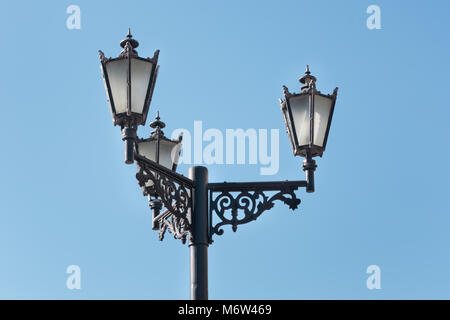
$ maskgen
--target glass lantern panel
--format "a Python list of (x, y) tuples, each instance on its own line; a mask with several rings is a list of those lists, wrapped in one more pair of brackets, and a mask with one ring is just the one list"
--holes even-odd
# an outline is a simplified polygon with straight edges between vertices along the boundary
[(113, 102), (115, 108), (116, 114), (126, 113), (127, 109), (127, 59), (120, 59), (118, 60), (114, 60), (106, 63), (106, 71), (108, 76)]
[(331, 108), (332, 104), (332, 98), (325, 97), (320, 95), (315, 95), (314, 98), (314, 141), (313, 139), (314, 144), (320, 147), (324, 147), (325, 137), (330, 115)]
[(287, 103), (285, 100), (283, 103), (282, 101), (281, 107), (282, 111), (286, 126), (287, 126), (287, 132), (292, 146), (294, 150), (293, 150), (295, 153), (295, 143), (293, 135), (293, 131), (292, 124), (290, 120), (289, 112), (287, 108)]
[(310, 141), (310, 128), (309, 105), (309, 95), (301, 95), (299, 96), (291, 97), (289, 101), (291, 109), (295, 130), (297, 137), (298, 142), (298, 146), (309, 145)]
[(178, 144), (174, 142), (170, 142), (166, 140), (161, 140), (160, 143), (160, 159), (159, 163), (169, 169), (172, 169), (174, 164), (178, 162), (179, 148), (176, 148)]
[[(172, 170), (174, 163), (177, 164), (179, 159), (179, 156), (182, 144), (161, 139), (160, 142), (159, 159), (158, 163), (163, 166), (171, 170)], [(145, 157), (150, 160), (157, 162), (156, 157), (157, 140), (148, 140), (144, 141), (138, 142), (138, 146), (139, 154)], [(146, 184), (146, 187), (149, 187), (153, 185), (153, 183), (150, 179)]]
[(144, 109), (145, 101), (149, 84), (153, 63), (141, 59), (131, 58), (131, 104), (132, 112), (142, 114)]

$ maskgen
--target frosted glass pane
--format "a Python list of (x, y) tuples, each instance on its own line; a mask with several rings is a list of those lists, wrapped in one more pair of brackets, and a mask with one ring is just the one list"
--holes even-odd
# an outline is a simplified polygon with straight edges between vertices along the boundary
[(115, 106), (116, 114), (126, 113), (127, 105), (127, 59), (121, 59), (106, 63), (106, 68), (112, 93), (114, 106)]
[(132, 112), (142, 114), (143, 110), (151, 73), (153, 63), (133, 58), (131, 60), (131, 94)]
[[(178, 163), (179, 153), (181, 149), (181, 143), (178, 144), (164, 140), (161, 140), (160, 143), (159, 160), (159, 164), (171, 170), (174, 163)], [(156, 147), (157, 143), (156, 140), (151, 140), (147, 141), (139, 142), (138, 145), (139, 154), (149, 159), (149, 160), (156, 161)], [(145, 184), (148, 187), (153, 185), (153, 182), (149, 181)]]
[(314, 95), (314, 144), (318, 146), (323, 147), (326, 131), (332, 103), (332, 99), (318, 95)]
[(156, 152), (156, 140), (150, 140), (152, 141), (148, 141), (138, 142), (138, 150), (140, 155), (145, 157), (153, 161), (157, 161), (155, 160)]
[(295, 146), (294, 148), (295, 143), (293, 139), (294, 139), (293, 135), (292, 126), (290, 119), (288, 110), (286, 104), (286, 102), (283, 102), (282, 105), (282, 110), (283, 116), (285, 120), (287, 126), (287, 130), (289, 138), (294, 149), (295, 152)]
[(310, 141), (310, 130), (309, 107), (309, 95), (303, 96), (291, 97), (289, 101), (290, 103), (292, 114), (299, 146), (305, 145), (309, 145)]
[(159, 163), (164, 166), (170, 169), (172, 169), (175, 158), (174, 160), (174, 156), (171, 152), (175, 149), (176, 145), (177, 144), (169, 142), (168, 141), (162, 140), (160, 143), (160, 159)]

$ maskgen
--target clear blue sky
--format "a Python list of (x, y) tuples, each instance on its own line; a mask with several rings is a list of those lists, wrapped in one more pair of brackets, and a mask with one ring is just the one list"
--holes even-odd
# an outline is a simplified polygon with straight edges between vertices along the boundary
[[(277, 100), (282, 95), (281, 84), (298, 91), (298, 78), (308, 63), (322, 92), (331, 92), (336, 85), (340, 90), (326, 153), (318, 162), (315, 194), (298, 193), (303, 203), (294, 214), (280, 203), (254, 223), (240, 227), (236, 234), (229, 229), (210, 246), (210, 299), (311, 299), (450, 298), (450, 241), (449, 168), (450, 106), (448, 100), (450, 44), (448, 38), (449, 1), (435, 1), (431, 4), (407, 1), (146, 1), (2, 1), (0, 15), (2, 38), (0, 85), (2, 153), (0, 166), (0, 298), (79, 299), (107, 298), (164, 299), (189, 299), (189, 249), (168, 235), (163, 243), (151, 228), (151, 214), (135, 178), (135, 166), (125, 166), (119, 128), (112, 125), (100, 72), (97, 50), (101, 49), (109, 56), (117, 56), (128, 26), (140, 44), (139, 54), (150, 57), (155, 49), (160, 49), (160, 72), (149, 117), (158, 109), (167, 124), (166, 134), (177, 128), (193, 129), (194, 120), (202, 120), (204, 128), (280, 129), (280, 171), (274, 176), (260, 176), (258, 165), (210, 165), (210, 181), (295, 180), (304, 179), (300, 158), (293, 158)], [(81, 290), (66, 289), (66, 267), (73, 264), (81, 266)], [(366, 289), (366, 268), (373, 264), (381, 266), (381, 290)], [(373, 3), (381, 6), (381, 30), (368, 30), (366, 8)], [(81, 30), (68, 30), (66, 8), (73, 3), (81, 7)], [(139, 129), (140, 137), (149, 135), (149, 127)], [(187, 175), (188, 165), (180, 165), (179, 172)]]

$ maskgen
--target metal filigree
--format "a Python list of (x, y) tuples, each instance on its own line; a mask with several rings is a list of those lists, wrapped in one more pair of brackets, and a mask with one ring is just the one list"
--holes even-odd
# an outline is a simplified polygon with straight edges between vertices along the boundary
[[(210, 206), (211, 218), (213, 211), (221, 221), (213, 225), (211, 220), (211, 234), (223, 235), (224, 231), (221, 227), (225, 225), (231, 225), (234, 232), (237, 230), (238, 225), (244, 224), (255, 220), (265, 211), (272, 209), (276, 200), (281, 201), (287, 205), (293, 210), (297, 209), (301, 201), (296, 196), (294, 192), (301, 186), (305, 186), (305, 181), (282, 182), (257, 183), (237, 183), (231, 184), (227, 183), (219, 184), (210, 184)], [(264, 192), (276, 192), (273, 196), (269, 196)]]
[(164, 238), (165, 232), (168, 231), (172, 234), (175, 239), (180, 239), (184, 245), (188, 236), (190, 232), (190, 226), (186, 219), (181, 219), (176, 216), (172, 214), (167, 209), (155, 218), (159, 226), (159, 238), (161, 242)]
[(146, 183), (150, 180), (153, 182), (153, 186), (156, 193), (159, 197), (168, 211), (179, 218), (186, 218), (188, 211), (191, 206), (190, 190), (186, 188), (183, 184), (178, 184), (168, 177), (147, 169), (141, 165), (139, 171), (136, 176), (141, 187), (144, 187)]
[(193, 185), (191, 180), (159, 165), (154, 162), (136, 154), (135, 156), (138, 166), (138, 171), (136, 177), (141, 187), (145, 187), (148, 181), (153, 181), (152, 187), (155, 193), (167, 210), (154, 218), (159, 222), (160, 238), (162, 240), (166, 230), (173, 234), (176, 239), (180, 239), (185, 243), (186, 236), (189, 232), (191, 228), (188, 214), (192, 206), (192, 197), (191, 199)]

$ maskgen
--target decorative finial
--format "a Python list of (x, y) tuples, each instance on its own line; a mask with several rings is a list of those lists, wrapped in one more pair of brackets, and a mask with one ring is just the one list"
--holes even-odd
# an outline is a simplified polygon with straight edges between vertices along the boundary
[(150, 127), (153, 128), (161, 129), (165, 127), (165, 123), (164, 122), (160, 120), (159, 112), (158, 110), (156, 116), (155, 120), (150, 123)]
[(306, 65), (306, 69), (305, 74), (310, 75), (308, 74), (312, 74), (311, 73), (309, 69), (309, 65)]
[(305, 75), (299, 79), (300, 83), (304, 84), (301, 89), (303, 90), (308, 89), (311, 87), (315, 87), (316, 78), (313, 76), (311, 74), (309, 67), (309, 65), (306, 65)]
[[(130, 50), (132, 54), (133, 55), (137, 55), (137, 53), (135, 49), (136, 48), (139, 46), (139, 42), (136, 40), (132, 38), (131, 30), (132, 29), (128, 28), (128, 32), (125, 39), (120, 42), (120, 46), (124, 49), (121, 54), (125, 54), (128, 49), (132, 49)], [(126, 49), (127, 45), (127, 43), (131, 48)]]

